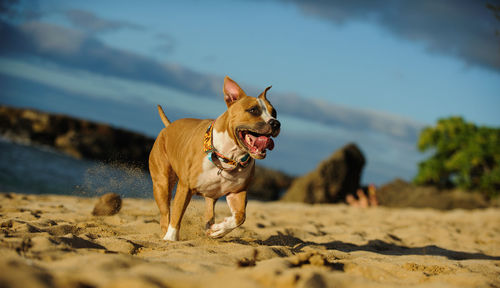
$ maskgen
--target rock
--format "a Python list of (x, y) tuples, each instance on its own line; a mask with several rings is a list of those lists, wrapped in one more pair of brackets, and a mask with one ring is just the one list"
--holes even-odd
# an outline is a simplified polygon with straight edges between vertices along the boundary
[(92, 215), (97, 216), (108, 216), (113, 215), (119, 212), (121, 208), (122, 202), (120, 195), (119, 195), (115, 193), (107, 193), (100, 197), (93, 210)]
[(360, 186), (360, 180), (363, 167), (365, 163), (365, 158), (360, 150), (356, 145), (351, 143), (338, 150), (326, 160), (320, 163), (315, 170), (293, 181), (291, 186), (283, 197), (282, 201), (295, 202), (318, 203), (331, 203), (344, 201), (346, 195), (355, 192)]
[(273, 170), (259, 166), (256, 166), (255, 173), (249, 188), (249, 192), (248, 195), (249, 199), (267, 201), (271, 201), (278, 200), (283, 193), (289, 188), (292, 182), (293, 178), (290, 176), (278, 171)]
[(68, 116), (41, 112), (36, 110), (0, 106), (0, 135), (17, 142), (37, 144), (50, 146), (74, 157), (118, 163), (140, 167), (147, 170), (147, 160), (155, 139), (140, 134), (113, 127), (109, 125), (73, 118)]
[(488, 203), (483, 194), (470, 191), (465, 191), (458, 189), (441, 189), (431, 186), (418, 186), (400, 179), (395, 179), (377, 189), (377, 197), (380, 205), (391, 207), (406, 208), (406, 207), (423, 208), (431, 208), (444, 210), (460, 208), (463, 209), (475, 209), (488, 207)]
[(80, 152), (77, 148), (75, 141), (76, 136), (76, 132), (74, 131), (69, 131), (68, 133), (61, 135), (57, 136), (54, 143), (55, 147), (61, 151), (67, 154), (79, 159), (83, 157), (82, 156)]

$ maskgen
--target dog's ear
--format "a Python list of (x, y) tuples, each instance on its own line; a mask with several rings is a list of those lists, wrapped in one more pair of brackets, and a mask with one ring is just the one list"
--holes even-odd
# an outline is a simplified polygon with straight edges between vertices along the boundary
[(227, 107), (229, 107), (236, 101), (246, 96), (245, 92), (241, 89), (237, 83), (227, 76), (226, 76), (224, 80), (223, 92), (224, 94), (224, 99), (227, 105)]
[(257, 97), (267, 101), (267, 99), (266, 95), (268, 90), (272, 88), (272, 86), (270, 86), (268, 87)]

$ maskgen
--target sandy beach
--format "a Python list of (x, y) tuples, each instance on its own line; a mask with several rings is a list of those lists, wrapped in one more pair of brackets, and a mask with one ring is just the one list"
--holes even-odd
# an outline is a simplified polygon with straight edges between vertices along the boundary
[[(249, 201), (247, 211), (247, 222), (222, 239), (215, 240), (205, 237), (201, 221), (204, 202), (193, 200), (184, 216), (180, 242), (166, 242), (161, 239), (157, 207), (152, 199), (123, 199), (122, 211), (112, 216), (92, 216), (91, 212), (98, 198), (82, 198), (71, 196), (30, 195), (2, 193), (0, 197), (0, 287), (402, 287), (500, 287), (500, 209), (438, 211), (429, 209), (401, 209), (380, 207), (365, 209), (343, 205), (314, 205)], [(216, 208), (218, 221), (230, 213), (224, 201), (219, 201)]]

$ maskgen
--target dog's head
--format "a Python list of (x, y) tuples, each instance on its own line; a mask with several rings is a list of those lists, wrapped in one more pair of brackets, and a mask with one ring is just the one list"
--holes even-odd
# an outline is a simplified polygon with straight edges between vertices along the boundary
[(247, 96), (235, 81), (226, 76), (224, 80), (224, 84), (223, 89), (225, 101), (227, 105), (229, 135), (230, 135), (240, 148), (248, 152), (254, 159), (265, 159), (267, 149), (272, 150), (274, 147), (274, 140), (270, 137), (277, 137), (280, 132), (280, 122), (276, 119), (277, 113), (275, 109), (267, 98), (266, 93), (272, 87), (268, 87), (257, 97)]

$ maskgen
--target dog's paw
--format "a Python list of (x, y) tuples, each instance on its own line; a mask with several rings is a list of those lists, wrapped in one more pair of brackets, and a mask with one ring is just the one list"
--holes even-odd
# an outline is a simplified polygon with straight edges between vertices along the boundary
[(221, 238), (231, 231), (231, 230), (226, 229), (223, 224), (225, 222), (211, 225), (210, 229), (208, 230), (207, 231), (207, 235), (211, 238)]
[(168, 229), (164, 237), (163, 236), (163, 240), (170, 241), (178, 241), (178, 233), (177, 229), (174, 228), (170, 226), (168, 226)]
[(208, 230), (207, 231), (207, 235), (212, 238), (220, 238), (224, 236), (233, 230), (236, 226), (234, 222), (235, 222), (233, 217), (226, 217), (223, 222), (215, 224), (212, 224)]

